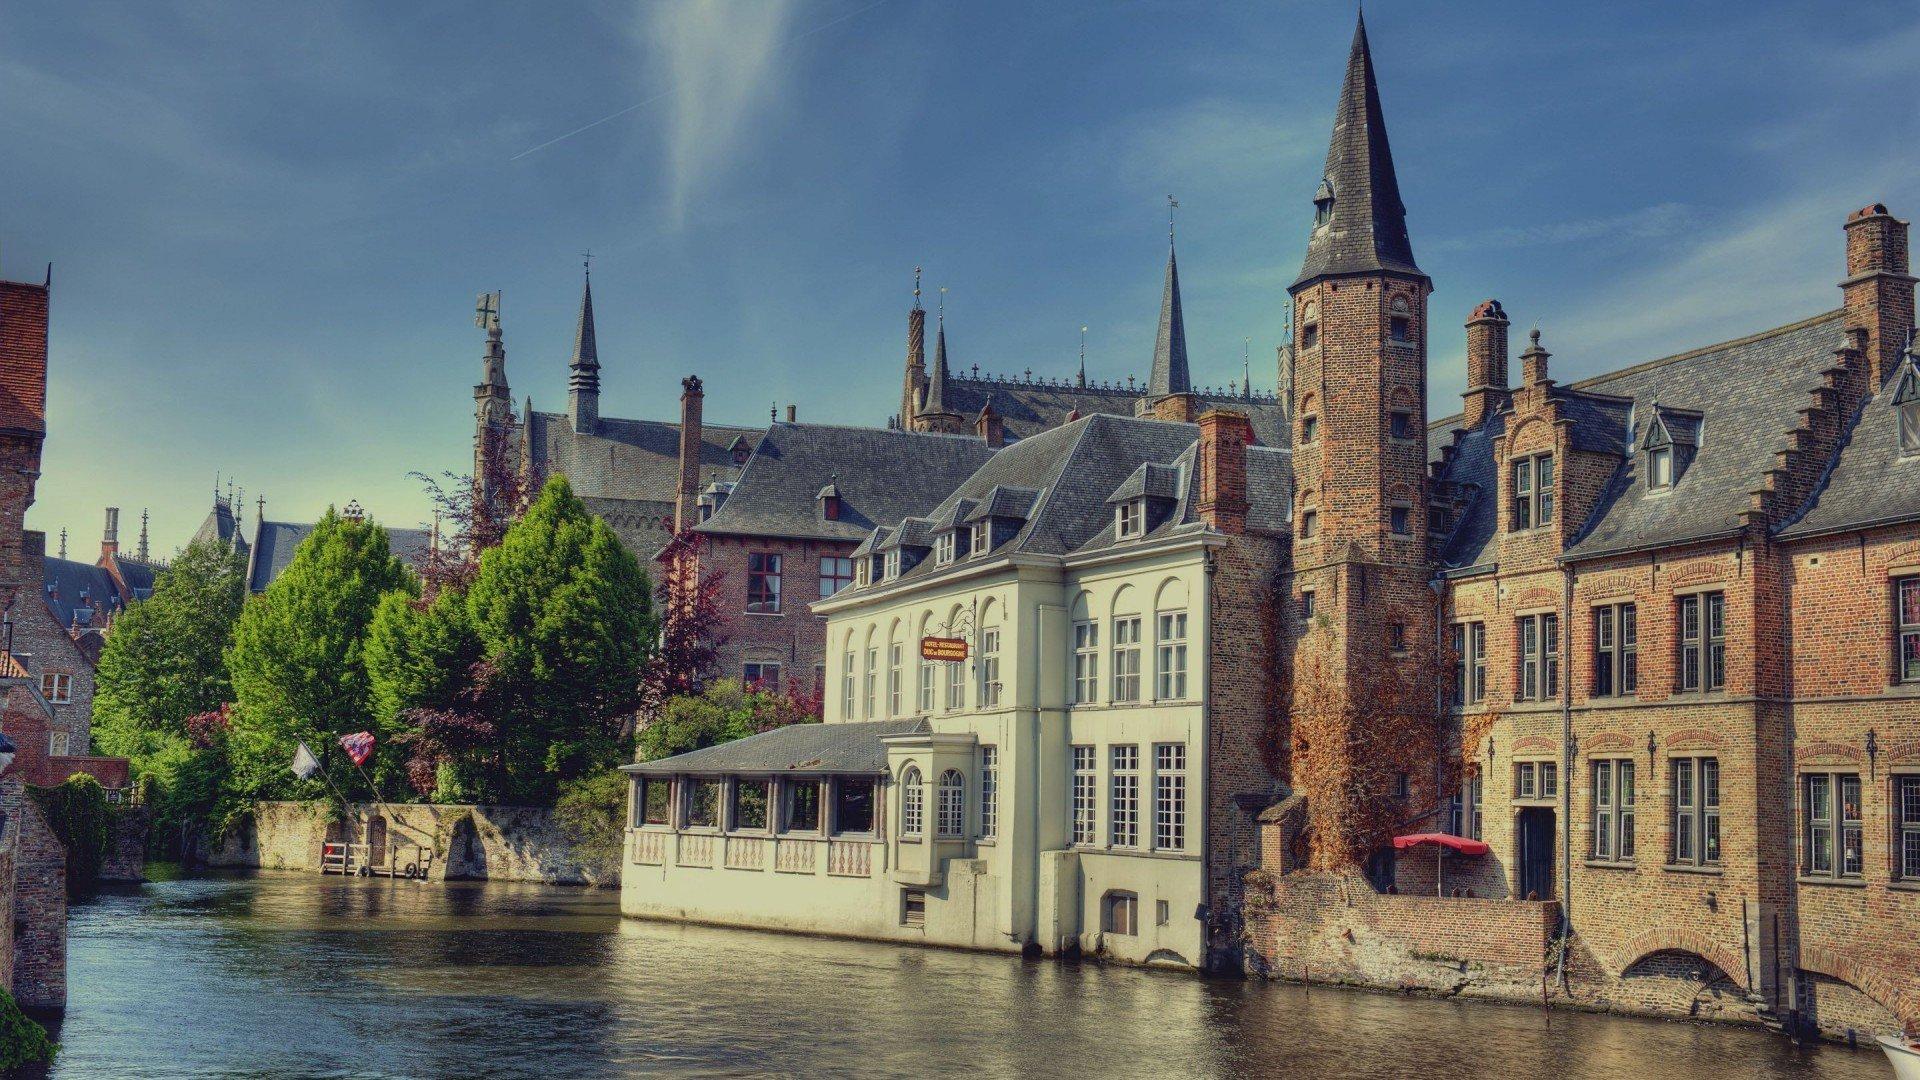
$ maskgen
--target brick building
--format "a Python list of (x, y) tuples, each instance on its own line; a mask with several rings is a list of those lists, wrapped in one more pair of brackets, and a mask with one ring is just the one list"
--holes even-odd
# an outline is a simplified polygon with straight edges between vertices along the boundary
[[(1294, 673), (1288, 763), (1295, 798), (1263, 815), (1265, 852), (1253, 920), (1254, 962), (1278, 973), (1479, 993), (1538, 996), (1543, 972), (1575, 1003), (1876, 1032), (1920, 1024), (1920, 414), (1907, 224), (1876, 203), (1847, 216), (1835, 254), (1840, 306), (1778, 328), (1561, 385), (1536, 330), (1511, 381), (1506, 311), (1489, 299), (1466, 316), (1468, 388), (1460, 415), (1425, 419), (1429, 281), (1413, 260), (1364, 26), (1354, 39), (1295, 303), (1293, 547), (1281, 665)], [(1487, 844), (1484, 856), (1369, 850), (1366, 880), (1315, 865), (1354, 825), (1357, 804), (1385, 793), (1395, 833), (1441, 832)], [(1438, 681), (1452, 704), (1437, 718), (1403, 693)], [(1309, 671), (1337, 688), (1303, 705)], [(1390, 895), (1343, 903), (1351, 887)]]

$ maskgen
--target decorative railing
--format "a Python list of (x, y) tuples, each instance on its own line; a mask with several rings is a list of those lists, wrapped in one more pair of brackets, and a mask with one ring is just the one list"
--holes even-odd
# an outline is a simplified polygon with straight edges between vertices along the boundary
[(735, 836), (725, 838), (725, 866), (729, 868), (759, 870), (765, 866), (765, 849), (767, 842), (764, 838)]
[(872, 844), (863, 842), (829, 841), (828, 846), (828, 871), (829, 875), (865, 877), (871, 876)]
[(636, 864), (655, 865), (663, 865), (666, 860), (667, 838), (672, 834), (656, 831), (637, 831), (632, 834), (632, 850), (631, 861)]
[(776, 842), (775, 855), (775, 870), (779, 872), (812, 874), (817, 871), (817, 849), (821, 846), (819, 841), (809, 840), (781, 839)]
[(714, 836), (701, 834), (680, 834), (677, 864), (681, 866), (711, 867), (713, 863)]

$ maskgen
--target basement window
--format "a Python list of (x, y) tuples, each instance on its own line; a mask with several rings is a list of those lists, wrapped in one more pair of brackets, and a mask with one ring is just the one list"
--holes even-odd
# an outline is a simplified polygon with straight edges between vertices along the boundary
[(1137, 894), (1130, 892), (1115, 891), (1107, 894), (1103, 899), (1103, 930), (1108, 933), (1124, 936), (1134, 936), (1138, 933)]
[(923, 890), (907, 889), (902, 891), (900, 922), (904, 927), (925, 927), (926, 895)]

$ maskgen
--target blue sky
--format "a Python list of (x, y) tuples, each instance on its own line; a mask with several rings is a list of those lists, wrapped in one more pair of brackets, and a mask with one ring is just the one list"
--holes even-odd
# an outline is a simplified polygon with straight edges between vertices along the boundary
[[(482, 338), (470, 323), (475, 292), (504, 289), (509, 377), (540, 408), (561, 406), (583, 249), (592, 248), (606, 415), (674, 416), (680, 376), (705, 378), (710, 420), (758, 421), (775, 400), (812, 420), (878, 424), (896, 407), (912, 267), (948, 293), (949, 339), (957, 365), (1066, 375), (1086, 324), (1091, 375), (1119, 378), (1148, 368), (1164, 255), (1166, 194), (1177, 193), (1186, 319), (1196, 379), (1225, 384), (1251, 338), (1256, 386), (1271, 387), (1287, 284), (1298, 268), (1354, 15), (1349, 4), (939, 3), (905, 0), (759, 0), (749, 3), (143, 5), (25, 0), (7, 6), (0, 57), (0, 276), (35, 280), (55, 262), (49, 441), (32, 528), (72, 530), (75, 553), (93, 552), (103, 505), (152, 509), (155, 547), (181, 545), (205, 512), (217, 469), (289, 520), (356, 497), (386, 522), (414, 525), (427, 510), (410, 470), (464, 469)], [(1458, 407), (1464, 316), (1482, 296), (1499, 296), (1520, 331), (1537, 321), (1565, 379), (1782, 324), (1836, 305), (1845, 212), (1878, 199), (1906, 217), (1920, 211), (1920, 8), (1911, 3), (1506, 5), (1381, 1), (1367, 14), (1416, 255), (1434, 281), (1433, 414)]]

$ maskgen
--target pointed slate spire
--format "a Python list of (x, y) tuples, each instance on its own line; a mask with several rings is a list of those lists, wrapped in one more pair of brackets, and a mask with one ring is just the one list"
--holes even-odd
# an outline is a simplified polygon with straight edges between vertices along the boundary
[(1414, 262), (1362, 15), (1356, 26), (1321, 184), (1315, 195), (1315, 220), (1305, 261), (1295, 287), (1317, 278), (1342, 274), (1391, 271), (1424, 276)]
[(598, 360), (589, 268), (585, 278), (573, 352), (569, 367), (569, 411), (575, 432), (590, 432), (597, 427), (600, 364)]
[(1157, 337), (1147, 395), (1154, 398), (1191, 391), (1184, 326), (1175, 252), (1170, 238), (1169, 251)]
[(938, 315), (934, 360), (928, 376), (924, 402), (920, 412), (927, 415), (944, 415), (949, 413), (944, 404), (944, 388), (949, 372), (944, 326), (944, 311)]

